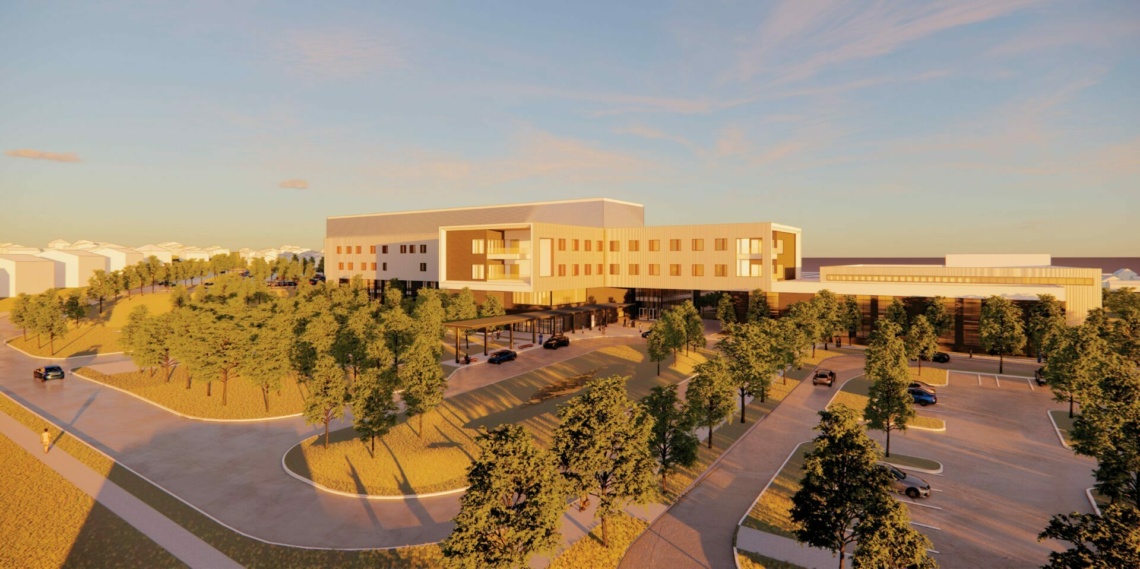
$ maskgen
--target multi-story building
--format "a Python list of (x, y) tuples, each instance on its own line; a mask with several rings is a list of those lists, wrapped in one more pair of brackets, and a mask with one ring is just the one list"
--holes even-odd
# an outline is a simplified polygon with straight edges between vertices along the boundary
[(790, 303), (808, 299), (822, 289), (856, 297), (867, 318), (858, 336), (865, 339), (879, 313), (897, 297), (917, 311), (928, 298), (941, 297), (958, 317), (956, 326), (942, 341), (959, 347), (977, 345), (976, 326), (981, 300), (994, 294), (1021, 302), (1035, 301), (1040, 294), (1050, 294), (1066, 304), (1069, 323), (1080, 323), (1089, 310), (1100, 306), (1100, 271), (1053, 266), (1049, 255), (947, 255), (945, 265), (859, 265), (822, 267), (818, 275), (801, 272), (803, 249), (802, 232), (798, 228), (766, 222), (646, 227), (643, 205), (601, 198), (536, 203), (333, 217), (327, 219), (325, 271), (330, 280), (345, 282), (358, 275), (376, 292), (386, 280), (399, 279), (409, 294), (422, 287), (453, 289), (470, 288), (480, 298), (497, 295), (510, 313), (598, 304), (623, 305), (635, 317), (654, 318), (661, 309), (705, 292), (721, 291), (731, 293), (742, 311), (750, 291), (764, 292), (775, 311), (783, 311)]

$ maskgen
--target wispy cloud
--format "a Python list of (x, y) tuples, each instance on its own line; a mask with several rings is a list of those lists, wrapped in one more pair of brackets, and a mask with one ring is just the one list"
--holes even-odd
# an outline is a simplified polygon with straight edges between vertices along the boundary
[(628, 126), (616, 128), (613, 132), (617, 134), (631, 135), (649, 139), (662, 140), (673, 142), (687, 148), (695, 153), (700, 153), (701, 149), (698, 145), (684, 136), (668, 133), (656, 128), (643, 125), (636, 124)]
[(308, 30), (286, 34), (276, 39), (275, 46), (279, 59), (288, 67), (299, 74), (320, 77), (343, 77), (361, 75), (402, 66), (405, 62), (393, 43), (371, 35), (351, 30)]
[(73, 163), (81, 161), (75, 153), (58, 153), (29, 149), (6, 150), (5, 154), (10, 157)]
[(286, 179), (288, 180), (281, 181), (278, 185), (279, 188), (294, 189), (309, 189), (309, 181), (302, 179)]

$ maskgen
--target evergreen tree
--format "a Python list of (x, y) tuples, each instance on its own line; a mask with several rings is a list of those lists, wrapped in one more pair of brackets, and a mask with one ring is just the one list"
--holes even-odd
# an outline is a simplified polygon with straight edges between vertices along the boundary
[(146, 305), (140, 305), (133, 308), (129, 314), (127, 322), (120, 331), (119, 341), (122, 347), (128, 352), (134, 351), (138, 344), (137, 340), (141, 335), (145, 321), (149, 316), (149, 310)]
[(1123, 504), (1112, 504), (1103, 509), (1102, 515), (1073, 513), (1068, 515), (1055, 515), (1042, 533), (1038, 536), (1038, 540), (1054, 539), (1071, 543), (1072, 547), (1064, 551), (1050, 553), (1047, 569), (1115, 569), (1129, 567), (1140, 567), (1140, 511), (1134, 506)]
[(1057, 335), (1063, 333), (1065, 326), (1065, 317), (1063, 304), (1051, 295), (1041, 293), (1038, 297), (1038, 302), (1031, 306), (1028, 324), (1028, 337), (1036, 354), (1038, 363), (1042, 361), (1042, 353), (1047, 345), (1051, 344)]
[(868, 392), (868, 400), (864, 413), (869, 428), (885, 431), (886, 437), (886, 456), (890, 457), (890, 433), (894, 430), (905, 431), (908, 422), (916, 416), (913, 407), (913, 398), (907, 391), (909, 383), (909, 373), (906, 350), (903, 339), (898, 336), (898, 329), (892, 320), (884, 320), (879, 322), (866, 351), (865, 376), (871, 383)]
[(467, 320), (479, 317), (478, 309), (473, 292), (467, 287), (465, 287), (453, 296), (448, 304), (449, 313), (448, 320)]
[[(412, 314), (413, 319), (421, 329), (421, 333), (430, 335), (437, 339), (442, 339), (444, 335), (443, 323), (446, 318), (446, 311), (444, 305), (445, 293), (438, 289), (420, 289), (416, 299)], [(503, 309), (500, 304), (499, 309)]]
[(132, 289), (141, 284), (142, 278), (138, 271), (138, 267), (135, 265), (127, 265), (119, 273), (120, 280), (129, 298), (130, 298)]
[(695, 424), (708, 428), (708, 448), (713, 449), (713, 427), (730, 417), (735, 408), (734, 397), (734, 383), (728, 361), (720, 356), (715, 356), (707, 361), (695, 367), (696, 375), (689, 383), (686, 393), (686, 409)]
[(992, 353), (996, 352), (999, 356), (999, 373), (1004, 373), (1004, 354), (1013, 353), (1021, 349), (1026, 343), (1021, 310), (1011, 301), (996, 295), (990, 297), (983, 301), (979, 321), (979, 336), (982, 348)]
[(662, 492), (665, 491), (667, 475), (672, 471), (680, 467), (688, 468), (694, 465), (698, 457), (699, 440), (692, 432), (694, 426), (692, 416), (686, 412), (677, 395), (677, 385), (654, 387), (642, 402), (649, 416), (654, 420), (650, 445), (658, 462)]
[(585, 392), (559, 407), (560, 424), (555, 431), (553, 449), (571, 489), (583, 497), (583, 509), (589, 494), (597, 495), (599, 502), (595, 516), (601, 519), (604, 546), (609, 547), (609, 518), (621, 510), (625, 502), (645, 503), (653, 496), (655, 461), (650, 449), (652, 421), (643, 407), (628, 398), (625, 387), (629, 377), (614, 376), (590, 380)]
[(660, 318), (653, 326), (654, 331), (651, 335), (659, 335), (664, 347), (674, 355), (674, 366), (677, 362), (677, 351), (687, 345), (688, 338), (684, 316), (681, 310), (676, 307), (672, 307), (663, 311)]
[(731, 378), (740, 397), (740, 422), (745, 423), (746, 396), (757, 397), (764, 403), (771, 384), (771, 377), (777, 368), (779, 362), (778, 355), (772, 351), (775, 343), (771, 337), (765, 333), (766, 327), (758, 323), (746, 323), (735, 327), (717, 346), (728, 362)]
[(917, 315), (905, 335), (905, 344), (908, 357), (917, 359), (919, 375), (921, 375), (922, 361), (931, 359), (938, 351), (937, 335), (925, 315)]
[(32, 328), (38, 334), (49, 336), (50, 353), (54, 356), (54, 338), (66, 335), (68, 331), (67, 316), (64, 312), (62, 303), (57, 294), (56, 289), (50, 289), (36, 296), (31, 305), (31, 320), (33, 324)]
[(507, 424), (482, 433), (475, 439), (481, 451), (479, 458), (473, 461), (468, 474), (468, 488), (461, 500), (460, 510), (455, 519), (455, 529), (440, 546), (449, 567), (467, 569), (526, 567), (534, 554), (553, 552), (561, 543), (560, 528), (562, 515), (565, 509), (565, 489), (552, 456), (535, 445), (523, 426)]

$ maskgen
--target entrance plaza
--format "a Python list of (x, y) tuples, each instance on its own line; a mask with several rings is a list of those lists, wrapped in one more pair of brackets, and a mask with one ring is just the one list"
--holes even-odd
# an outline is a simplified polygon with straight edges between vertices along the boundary
[(529, 337), (528, 347), (540, 344), (539, 335), (576, 334), (580, 331), (615, 325), (626, 326), (631, 320), (623, 312), (630, 305), (625, 303), (605, 303), (531, 312), (447, 322), (443, 324), (454, 336), (455, 363), (460, 364), (461, 336), (465, 333), (478, 333), (482, 335), (483, 357), (489, 354), (490, 335), (499, 332), (507, 334), (507, 349), (516, 349), (516, 333), (519, 333), (520, 345)]

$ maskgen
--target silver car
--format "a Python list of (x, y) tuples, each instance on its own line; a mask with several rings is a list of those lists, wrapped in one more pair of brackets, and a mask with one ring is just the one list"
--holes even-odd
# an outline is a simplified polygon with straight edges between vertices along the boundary
[(931, 490), (930, 485), (924, 480), (916, 476), (907, 473), (891, 465), (881, 463), (882, 467), (888, 470), (891, 478), (892, 490), (905, 495), (913, 499), (926, 498), (930, 496)]

